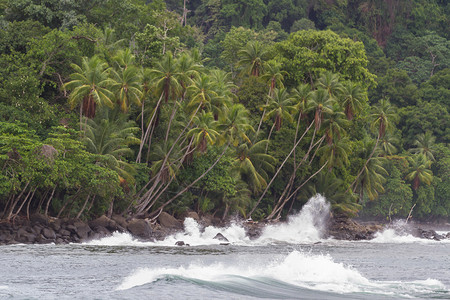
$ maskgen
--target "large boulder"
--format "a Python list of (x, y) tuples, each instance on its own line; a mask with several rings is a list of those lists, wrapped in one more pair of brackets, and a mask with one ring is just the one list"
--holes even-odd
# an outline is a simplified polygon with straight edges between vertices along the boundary
[(102, 216), (96, 219), (89, 222), (89, 226), (94, 230), (99, 227), (103, 227), (107, 229), (112, 232), (115, 231), (123, 231), (123, 228), (119, 225), (113, 220), (104, 215), (102, 215)]
[(88, 238), (90, 232), (92, 231), (89, 225), (81, 221), (75, 221), (73, 225), (74, 226), (76, 227), (76, 232), (79, 237), (83, 240)]
[(150, 226), (146, 220), (140, 219), (133, 219), (128, 223), (127, 227), (128, 231), (134, 236), (141, 238), (147, 239), (151, 237), (152, 231), (151, 227)]
[(215, 237), (212, 239), (216, 239), (220, 241), (229, 242), (229, 240), (221, 233), (217, 233)]
[(35, 213), (30, 216), (30, 221), (32, 225), (40, 224), (44, 225), (48, 225), (49, 223), (48, 217), (47, 217), (44, 215), (39, 213)]
[(111, 219), (113, 220), (119, 225), (124, 228), (127, 228), (127, 223), (126, 218), (122, 217), (124, 216), (118, 215), (112, 215)]
[(191, 211), (186, 213), (186, 218), (191, 218), (197, 221), (199, 221), (199, 219), (200, 219), (198, 214), (195, 212)]
[(159, 223), (164, 227), (174, 229), (182, 229), (182, 227), (183, 227), (181, 222), (169, 214), (165, 212), (163, 212), (159, 215), (158, 219)]
[(51, 240), (55, 240), (56, 239), (56, 235), (54, 231), (52, 230), (54, 229), (48, 228), (44, 228), (42, 231), (42, 235), (47, 239)]

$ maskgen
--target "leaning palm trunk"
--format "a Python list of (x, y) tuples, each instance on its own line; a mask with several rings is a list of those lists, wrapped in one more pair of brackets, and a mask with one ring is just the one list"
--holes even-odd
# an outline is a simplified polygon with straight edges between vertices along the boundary
[(141, 141), (138, 154), (136, 160), (136, 162), (140, 163), (141, 161), (142, 152), (144, 145), (146, 142), (150, 132), (152, 126), (155, 126), (154, 121), (154, 120), (156, 116), (161, 102), (163, 98), (163, 94), (161, 94), (161, 95), (154, 110), (154, 112), (150, 121), (147, 127), (146, 131), (142, 140)]
[(265, 219), (271, 219), (277, 213), (278, 213), (277, 218), (279, 218), (281, 214), (281, 212), (284, 207), (288, 202), (304, 185), (311, 179), (323, 170), (323, 169), (328, 163), (328, 161), (324, 163), (320, 169), (313, 174), (305, 181), (298, 187), (295, 190), (289, 197), (287, 197), (279, 207), (273, 210), (273, 212)]
[(252, 209), (248, 215), (250, 219), (252, 214), (253, 213), (260, 203), (271, 185), (289, 158), (295, 150), (298, 145), (303, 138), (310, 129), (314, 123), (314, 120), (310, 125), (305, 131), (302, 136), (293, 147), (274, 175), (271, 180), (267, 185), (257, 202)]
[(203, 173), (195, 180), (192, 182), (182, 190), (163, 204), (152, 214), (153, 216), (159, 213), (168, 205), (185, 192), (200, 180), (211, 171), (214, 167), (220, 160), (223, 156), (228, 148), (231, 142), (229, 142), (225, 147), (221, 154), (219, 156), (213, 164)]
[(13, 219), (18, 216), (23, 207), (27, 202), (32, 200), (37, 189), (37, 187), (36, 186), (33, 190), (31, 187), (27, 195), (19, 207), (16, 211), (10, 218), (14, 218)]
[[(25, 192), (27, 188), (30, 183), (30, 181), (28, 181), (25, 186), (21, 192), (17, 197), (17, 198), (12, 197), (10, 205), (8, 209), (5, 209), (5, 212), (3, 216), (9, 221), (13, 213), (15, 207), (18, 203)], [(31, 192), (31, 189), (30, 190)]]
[(178, 101), (174, 100), (174, 103), (171, 115), (169, 119), (168, 127), (166, 133), (165, 140), (166, 145), (169, 137), (169, 134), (173, 120), (177, 111), (177, 102)]
[[(266, 110), (266, 108), (269, 102), (269, 97), (267, 97), (266, 103), (265, 104), (265, 108), (264, 108), (262, 116), (261, 116), (259, 124), (257, 130), (255, 134), (255, 142), (256, 140), (261, 127), (263, 120), (265, 116)], [(269, 89), (269, 95), (267, 95), (270, 96), (271, 92)]]
[[(152, 192), (149, 196), (144, 203), (141, 203), (138, 207), (137, 205), (137, 210), (136, 215), (139, 215), (146, 211), (150, 210), (159, 198), (171, 184), (175, 177), (176, 176), (171, 176), (167, 183), (165, 184), (160, 184), (156, 187), (152, 186)], [(177, 169), (181, 167), (181, 165), (186, 157), (192, 152), (191, 146), (193, 142), (193, 138), (192, 137), (189, 144), (186, 148), (187, 150), (186, 152), (180, 160)]]
[(313, 144), (315, 135), (315, 130), (311, 141), (309, 149), (300, 162), (296, 165), (294, 165), (294, 169), (288, 182), (284, 190), (277, 203), (272, 211), (272, 213), (265, 219), (271, 219), (276, 213), (276, 212), (280, 206), (284, 207), (285, 203), (283, 200), (286, 194), (289, 195), (286, 199), (290, 199), (293, 195), (295, 192), (291, 193), (292, 188), (295, 181), (295, 178), (297, 170), (299, 169), (303, 162), (307, 160), (310, 154), (311, 150), (315, 148), (317, 145), (317, 149), (319, 147), (325, 136), (323, 136), (320, 140)]
[(182, 137), (184, 133), (190, 126), (194, 117), (201, 107), (203, 103), (200, 103), (191, 118), (188, 123), (172, 145), (168, 152), (165, 156), (163, 161), (161, 165), (161, 169), (160, 170), (156, 176), (156, 178), (151, 188), (141, 197), (137, 206), (138, 207), (137, 214), (141, 214), (149, 204), (151, 202), (155, 195), (155, 190), (159, 185), (161, 181), (161, 178), (162, 172), (165, 168), (166, 162), (178, 141)]

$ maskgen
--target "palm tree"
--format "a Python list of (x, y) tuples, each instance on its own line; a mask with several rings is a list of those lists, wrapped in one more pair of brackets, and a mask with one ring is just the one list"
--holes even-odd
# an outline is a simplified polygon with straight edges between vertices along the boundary
[(177, 62), (170, 51), (163, 57), (161, 62), (156, 63), (155, 68), (151, 69), (151, 74), (155, 80), (154, 85), (157, 93), (163, 97), (166, 103), (167, 103), (170, 98), (175, 99), (180, 91), (181, 86), (177, 78), (179, 74)]
[(412, 181), (414, 190), (418, 189), (421, 183), (431, 184), (433, 177), (433, 172), (429, 169), (431, 165), (431, 161), (427, 159), (427, 157), (423, 154), (420, 153), (408, 158), (408, 162), (410, 163), (409, 173), (407, 174), (406, 179)]
[(341, 139), (335, 140), (334, 139), (332, 143), (328, 143), (319, 149), (318, 152), (320, 156), (320, 160), (321, 164), (323, 164), (328, 161), (328, 170), (331, 171), (333, 167), (338, 167), (343, 168), (349, 164), (348, 155), (350, 151), (348, 138), (343, 138)]
[(219, 134), (215, 129), (217, 125), (212, 113), (208, 112), (202, 111), (200, 115), (194, 116), (193, 123), (196, 127), (192, 129), (188, 132), (188, 136), (193, 136), (194, 140), (193, 142), (197, 149), (202, 153), (206, 152), (208, 143), (213, 145), (216, 139)]
[(217, 93), (215, 90), (214, 83), (211, 79), (207, 74), (201, 74), (198, 78), (193, 80), (193, 84), (188, 87), (188, 92), (190, 96), (190, 100), (187, 106), (187, 108), (190, 112), (191, 115), (195, 115), (199, 108), (207, 111), (211, 109), (213, 110), (214, 116), (219, 115), (221, 111), (219, 107), (211, 107), (211, 103), (213, 102), (213, 99), (218, 97)]
[(113, 58), (114, 64), (114, 68), (117, 69), (125, 69), (130, 66), (133, 66), (135, 63), (135, 57), (132, 53), (130, 48), (128, 48), (124, 49), (118, 50)]
[(417, 154), (422, 154), (428, 159), (432, 161), (436, 160), (435, 159), (433, 153), (434, 155), (435, 149), (435, 138), (430, 131), (428, 131), (424, 134), (419, 134), (413, 144), (415, 147), (408, 150), (411, 152)]
[(395, 113), (394, 109), (390, 104), (389, 100), (383, 98), (373, 109), (370, 117), (373, 121), (372, 120), (371, 126), (372, 130), (377, 131), (378, 135), (374, 146), (372, 151), (369, 156), (364, 165), (349, 188), (350, 189), (357, 183), (360, 177), (367, 167), (367, 165), (372, 158), (376, 151), (380, 141), (385, 135), (387, 130), (392, 127), (392, 122), (397, 118), (397, 114)]
[(361, 207), (355, 200), (354, 194), (343, 191), (342, 187), (344, 183), (332, 173), (328, 172), (322, 172), (316, 177), (314, 181), (309, 183), (298, 195), (299, 200), (307, 202), (306, 201), (315, 195), (320, 194), (326, 198), (330, 202), (332, 211), (354, 217)]
[(111, 76), (114, 82), (111, 88), (115, 93), (117, 101), (121, 109), (125, 113), (127, 113), (131, 102), (135, 103), (136, 105), (141, 106), (141, 100), (143, 95), (142, 88), (142, 78), (141, 71), (137, 67), (131, 66), (126, 67), (117, 71), (111, 69)]
[(347, 82), (343, 87), (340, 99), (341, 104), (344, 109), (346, 115), (348, 120), (352, 120), (355, 114), (361, 112), (363, 105), (363, 101), (367, 96), (366, 94), (358, 84), (351, 82)]
[(317, 81), (317, 87), (325, 89), (331, 99), (336, 100), (338, 95), (343, 92), (343, 86), (339, 81), (339, 75), (333, 73), (329, 71), (326, 71), (321, 75)]
[(251, 41), (242, 49), (237, 52), (238, 56), (240, 60), (238, 62), (238, 66), (243, 66), (243, 72), (256, 77), (260, 76), (263, 72), (264, 60), (267, 54), (266, 50), (260, 42), (256, 41)]
[(82, 123), (81, 120), (83, 114), (88, 118), (94, 118), (95, 116), (97, 104), (99, 106), (106, 105), (112, 108), (114, 106), (113, 99), (113, 93), (108, 88), (110, 81), (108, 77), (109, 71), (106, 63), (102, 62), (97, 56), (91, 58), (83, 57), (82, 60), (81, 66), (74, 64), (70, 64), (75, 71), (70, 76), (72, 80), (64, 84), (64, 88), (72, 91), (68, 98), (69, 104), (73, 107), (80, 104), (80, 127)]
[(87, 151), (108, 157), (108, 165), (117, 172), (121, 178), (125, 179), (128, 183), (133, 184), (135, 180), (133, 176), (136, 172), (133, 166), (126, 162), (126, 157), (132, 156), (133, 152), (130, 148), (131, 145), (139, 144), (140, 140), (134, 136), (139, 130), (133, 121), (126, 121), (125, 116), (118, 115), (117, 111), (111, 110), (103, 109), (96, 118), (87, 120), (85, 134), (83, 141), (86, 146)]
[(221, 129), (222, 133), (220, 138), (223, 144), (226, 140), (237, 147), (241, 142), (246, 142), (251, 143), (249, 138), (246, 133), (249, 131), (254, 131), (253, 127), (249, 123), (249, 111), (241, 104), (233, 104), (230, 108), (226, 116), (221, 117), (219, 128)]
[(184, 52), (177, 60), (178, 76), (178, 80), (180, 84), (181, 88), (181, 100), (184, 100), (187, 88), (191, 84), (193, 79), (198, 77), (200, 72), (204, 68), (201, 64), (196, 62), (192, 55), (189, 53)]
[(265, 147), (269, 140), (262, 140), (250, 146), (248, 143), (243, 143), (236, 148), (236, 163), (233, 169), (241, 174), (241, 178), (248, 181), (254, 193), (258, 192), (267, 186), (267, 182), (268, 176), (266, 172), (269, 171), (273, 172), (274, 168), (275, 160), (272, 156), (265, 153)]
[(269, 92), (268, 95), (271, 96), (275, 88), (284, 88), (283, 82), (284, 78), (284, 76), (288, 74), (286, 71), (281, 70), (281, 63), (274, 61), (270, 61), (265, 64), (264, 69), (264, 74), (261, 75), (261, 79), (268, 83), (269, 88)]
[(393, 145), (399, 142), (398, 138), (397, 138), (388, 132), (381, 139), (379, 145), (380, 143), (380, 146), (382, 153), (383, 156), (392, 155), (397, 152), (397, 148)]
[(288, 122), (292, 122), (293, 120), (291, 113), (294, 111), (295, 107), (293, 106), (294, 98), (291, 97), (285, 88), (275, 89), (267, 108), (271, 110), (267, 112), (266, 119), (274, 118), (274, 122), (275, 130), (279, 131), (282, 125), (284, 119), (288, 121)]
[(339, 110), (341, 108), (335, 105), (329, 113), (326, 118), (323, 122), (323, 128), (325, 128), (325, 134), (328, 145), (332, 145), (335, 138), (340, 139), (343, 134), (345, 134), (345, 129), (349, 124), (348, 120), (345, 119), (345, 114)]
[(324, 112), (326, 114), (332, 112), (332, 107), (333, 101), (326, 90), (322, 88), (320, 88), (312, 92), (310, 100), (311, 105), (311, 109), (315, 109), (315, 118), (314, 116), (316, 130), (319, 130), (321, 126), (323, 120), (323, 116)]

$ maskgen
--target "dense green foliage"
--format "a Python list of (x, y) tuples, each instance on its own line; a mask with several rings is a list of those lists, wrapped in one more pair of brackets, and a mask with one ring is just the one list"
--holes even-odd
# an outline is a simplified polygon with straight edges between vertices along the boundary
[(36, 211), (56, 217), (92, 218), (104, 213), (118, 213), (155, 218), (164, 210), (179, 216), (190, 210), (225, 217), (233, 214), (260, 219), (280, 218), (300, 208), (313, 194), (322, 193), (329, 200), (335, 213), (383, 218), (406, 217), (411, 212), (418, 219), (448, 218), (450, 213), (450, 6), (447, 1), (403, 0), (346, 0), (342, 1), (286, 0), (276, 2), (271, 0), (180, 1), (108, 0), (83, 1), (67, 0), (0, 0), (0, 206), (2, 219), (10, 220)]

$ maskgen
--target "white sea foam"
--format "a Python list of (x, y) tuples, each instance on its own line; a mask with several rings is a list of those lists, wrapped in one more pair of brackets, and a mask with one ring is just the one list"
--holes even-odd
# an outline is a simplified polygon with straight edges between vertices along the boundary
[(142, 242), (133, 238), (129, 233), (115, 233), (111, 236), (85, 243), (91, 245), (114, 246), (174, 246), (177, 241), (182, 241), (190, 246), (209, 245), (217, 245), (224, 242), (213, 238), (219, 233), (226, 237), (231, 244), (252, 246), (253, 245), (265, 245), (275, 243), (290, 243), (294, 244), (319, 242), (325, 229), (325, 221), (329, 214), (329, 204), (324, 197), (320, 195), (316, 195), (305, 204), (299, 214), (290, 217), (288, 222), (274, 225), (267, 225), (264, 229), (261, 236), (255, 240), (251, 240), (247, 237), (245, 229), (240, 223), (233, 223), (226, 228), (210, 226), (203, 228), (192, 218), (186, 218), (184, 221), (184, 231), (168, 236), (163, 241), (147, 242)]
[(288, 222), (277, 225), (270, 225), (264, 228), (262, 235), (254, 242), (258, 244), (266, 244), (276, 242), (280, 242), (297, 244), (302, 243), (308, 243), (320, 241), (326, 228), (326, 220), (329, 216), (330, 210), (330, 205), (323, 196), (318, 194), (310, 199), (307, 204), (305, 204), (299, 214), (292, 216), (288, 219)]
[(344, 293), (360, 291), (360, 287), (372, 284), (357, 271), (345, 266), (340, 263), (335, 263), (329, 255), (315, 255), (294, 251), (280, 260), (274, 260), (268, 263), (247, 262), (229, 266), (219, 263), (208, 265), (193, 264), (176, 268), (145, 268), (139, 269), (125, 279), (117, 289), (123, 290), (153, 282), (157, 280), (172, 276), (176, 276), (187, 279), (196, 279), (211, 282), (238, 281), (244, 278), (253, 279), (266, 279), (275, 280), (302, 287), (326, 291), (331, 291)]
[(200, 280), (206, 283), (224, 284), (235, 283), (241, 288), (251, 290), (254, 279), (263, 282), (270, 287), (273, 281), (280, 282), (307, 289), (344, 294), (351, 293), (367, 293), (372, 294), (395, 295), (405, 297), (413, 297), (418, 293), (423, 294), (446, 290), (445, 285), (438, 280), (432, 279), (405, 282), (399, 281), (371, 281), (350, 266), (335, 262), (329, 255), (313, 254), (298, 251), (294, 251), (281, 259), (275, 259), (269, 262), (263, 262), (249, 261), (236, 263), (232, 265), (226, 265), (222, 263), (215, 263), (207, 265), (197, 264), (191, 264), (186, 266), (161, 268), (143, 268), (136, 270), (122, 281), (116, 290), (125, 290), (162, 280), (172, 278), (178, 278), (182, 280)]
[(0, 290), (8, 289), (8, 286), (0, 285)]

